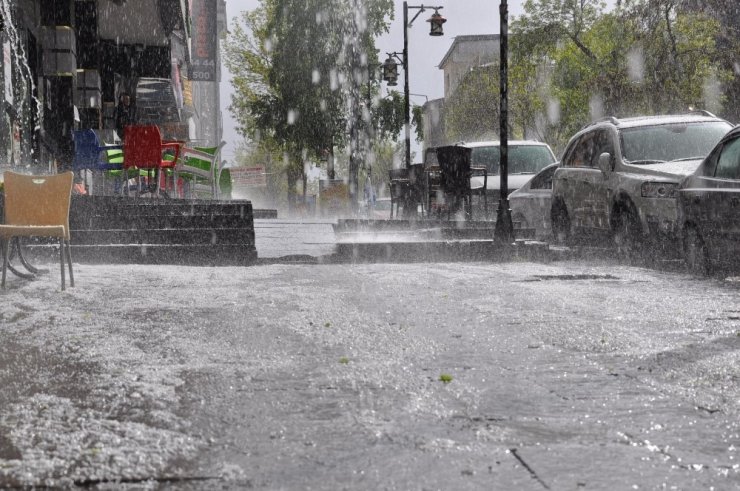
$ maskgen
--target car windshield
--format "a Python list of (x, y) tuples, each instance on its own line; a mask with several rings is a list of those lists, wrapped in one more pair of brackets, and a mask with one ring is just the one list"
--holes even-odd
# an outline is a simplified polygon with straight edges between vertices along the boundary
[(620, 131), (622, 142), (623, 158), (629, 162), (638, 163), (651, 163), (693, 158), (700, 159), (707, 155), (713, 147), (732, 126), (723, 122), (696, 122), (627, 128)]
[[(525, 174), (529, 173), (534, 174), (555, 161), (552, 153), (547, 146), (541, 145), (510, 145), (508, 155), (508, 168), (509, 174)], [(494, 175), (499, 174), (500, 158), (500, 149), (498, 145), (493, 146), (477, 147), (472, 148), (471, 157), (471, 165), (481, 167), (485, 166), (489, 175)]]

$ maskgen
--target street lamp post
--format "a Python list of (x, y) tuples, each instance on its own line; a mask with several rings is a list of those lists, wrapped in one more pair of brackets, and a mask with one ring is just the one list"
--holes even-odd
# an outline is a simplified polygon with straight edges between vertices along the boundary
[[(409, 6), (405, 0), (403, 6), (403, 11), (404, 33), (402, 59), (405, 76), (404, 91), (404, 125), (405, 147), (405, 165), (408, 170), (411, 166), (410, 119), (410, 97), (408, 47), (408, 30), (419, 15), (428, 8), (432, 9), (436, 12), (426, 21), (430, 23), (430, 36), (443, 36), (443, 24), (447, 21), (444, 17), (440, 15), (438, 11), (443, 8), (442, 6), (428, 7), (423, 5), (417, 6)], [(419, 10), (413, 18), (409, 22), (408, 15), (408, 9), (415, 9)]]
[(494, 238), (501, 244), (510, 244), (513, 240), (513, 226), (508, 197), (508, 7), (507, 0), (502, 0), (499, 8), (500, 18), (500, 122), (500, 195), (494, 234)]
[[(443, 24), (447, 21), (438, 11), (444, 7), (440, 6), (409, 6), (405, 1), (403, 4), (403, 20), (404, 24), (403, 37), (403, 49), (400, 60), (405, 73), (404, 82), (404, 127), (405, 149), (405, 165), (408, 170), (411, 166), (410, 135), (410, 96), (408, 50), (408, 30), (421, 13), (428, 9), (432, 9), (436, 12), (426, 21), (430, 23), (430, 36), (443, 36)], [(393, 53), (388, 53), (388, 57), (383, 64), (383, 77), (389, 86), (396, 86), (398, 75), (396, 61), (399, 53), (395, 52)], [(420, 11), (409, 21), (408, 16), (408, 9), (416, 9)]]

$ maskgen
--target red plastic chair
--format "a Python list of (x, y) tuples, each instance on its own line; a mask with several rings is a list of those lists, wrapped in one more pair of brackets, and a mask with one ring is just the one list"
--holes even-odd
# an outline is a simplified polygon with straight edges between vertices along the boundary
[[(166, 169), (174, 169), (178, 160), (181, 144), (176, 142), (163, 142), (159, 128), (153, 124), (145, 126), (126, 126), (124, 132), (124, 160), (123, 167), (125, 171), (132, 169), (147, 170), (149, 175), (147, 181), (148, 191), (157, 196), (160, 194), (160, 178), (164, 177)], [(169, 149), (173, 150), (173, 155), (165, 159), (162, 152)], [(129, 186), (124, 186), (127, 193)], [(139, 181), (142, 178), (139, 172)]]

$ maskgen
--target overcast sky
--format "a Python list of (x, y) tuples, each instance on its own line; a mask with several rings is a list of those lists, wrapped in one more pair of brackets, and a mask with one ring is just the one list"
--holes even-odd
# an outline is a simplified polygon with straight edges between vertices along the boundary
[[(448, 19), (444, 26), (445, 35), (441, 37), (430, 37), (427, 20), (434, 10), (429, 10), (422, 13), (409, 30), (409, 52), (410, 94), (424, 94), (410, 97), (413, 103), (424, 104), (425, 96), (431, 99), (442, 97), (444, 89), (442, 72), (437, 67), (450, 46), (454, 37), (458, 35), (493, 34), (499, 33), (500, 22), (498, 8), (500, 1), (494, 0), (441, 0), (431, 5), (444, 7), (439, 12)], [(377, 46), (380, 50), (380, 60), (385, 59), (385, 52), (401, 52), (403, 48), (403, 0), (395, 0), (395, 18), (391, 23), (389, 33), (381, 37), (377, 42)], [(223, 159), (232, 160), (234, 149), (240, 138), (235, 131), (233, 119), (227, 108), (232, 90), (229, 79), (229, 74), (224, 67), (221, 95), (224, 118), (224, 139), (227, 143)], [(242, 11), (257, 8), (259, 0), (227, 0), (227, 14), (229, 22)], [(521, 15), (523, 0), (509, 0), (509, 17)], [(409, 9), (409, 20), (419, 11)], [(396, 90), (403, 91), (403, 82), (401, 78)], [(420, 5), (423, 3), (411, 1), (409, 5)]]

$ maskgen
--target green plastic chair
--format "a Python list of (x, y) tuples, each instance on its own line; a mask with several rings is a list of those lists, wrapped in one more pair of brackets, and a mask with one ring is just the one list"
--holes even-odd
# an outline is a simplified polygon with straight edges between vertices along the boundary
[(221, 187), (226, 185), (230, 194), (231, 177), (220, 170), (220, 151), (225, 142), (221, 144), (215, 147), (182, 147), (181, 152), (180, 164), (175, 169), (176, 180), (178, 176), (189, 182), (190, 197), (209, 197), (217, 200), (221, 195)]

